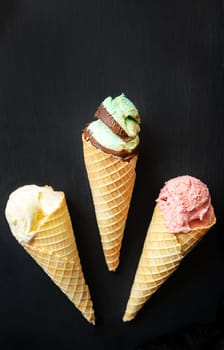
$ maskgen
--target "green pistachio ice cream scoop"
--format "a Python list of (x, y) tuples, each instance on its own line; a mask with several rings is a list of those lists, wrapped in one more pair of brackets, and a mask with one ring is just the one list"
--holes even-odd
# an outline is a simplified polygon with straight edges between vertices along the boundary
[(108, 97), (101, 103), (95, 113), (96, 120), (88, 124), (82, 132), (83, 150), (84, 159), (89, 183), (92, 195), (98, 227), (105, 259), (109, 271), (115, 271), (119, 265), (120, 251), (135, 182), (136, 176), (136, 166), (138, 157), (139, 145), (140, 119), (138, 111), (132, 102), (123, 94), (114, 98)]
[(140, 125), (140, 119), (138, 111), (132, 102), (123, 94), (115, 98), (107, 97), (100, 105), (95, 114), (96, 120), (87, 125), (84, 131), (85, 138), (91, 142), (95, 147), (100, 149), (105, 152), (119, 157), (126, 158), (138, 153)]

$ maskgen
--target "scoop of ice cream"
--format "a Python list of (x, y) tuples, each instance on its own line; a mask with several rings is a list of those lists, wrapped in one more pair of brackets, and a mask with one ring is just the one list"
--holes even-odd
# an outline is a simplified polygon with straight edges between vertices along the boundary
[(173, 233), (187, 233), (193, 228), (210, 225), (214, 216), (214, 212), (211, 203), (211, 198), (207, 186), (198, 179), (187, 175), (185, 176), (180, 176), (167, 181), (161, 190), (157, 201), (164, 216), (168, 230)]
[(114, 133), (100, 120), (98, 120), (93, 122), (89, 125), (88, 129), (93, 137), (97, 140), (98, 143), (109, 150), (113, 150), (117, 152), (120, 152), (125, 151), (128, 153), (130, 152), (137, 147), (139, 143), (139, 138), (137, 134), (135, 138), (128, 140), (130, 141), (125, 141)]
[(23, 244), (28, 244), (35, 234), (36, 230), (44, 218), (49, 215), (56, 210), (63, 197), (63, 193), (54, 191), (51, 187), (47, 186), (27, 185), (19, 188), (10, 194), (6, 207), (5, 212), (6, 218), (9, 224), (11, 230), (13, 234), (18, 241)]
[(105, 109), (127, 134), (130, 137), (136, 137), (140, 130), (139, 122), (140, 124), (140, 119), (138, 111), (133, 103), (123, 94), (121, 94), (121, 95), (113, 99), (112, 97), (107, 97), (102, 103), (102, 105)]
[(140, 119), (138, 111), (132, 102), (123, 94), (113, 99), (112, 97), (108, 97), (104, 100), (96, 111), (95, 116), (98, 120), (91, 122), (85, 130), (86, 139), (88, 139), (94, 146), (99, 148), (108, 153), (123, 157), (133, 153), (137, 153), (139, 143)]

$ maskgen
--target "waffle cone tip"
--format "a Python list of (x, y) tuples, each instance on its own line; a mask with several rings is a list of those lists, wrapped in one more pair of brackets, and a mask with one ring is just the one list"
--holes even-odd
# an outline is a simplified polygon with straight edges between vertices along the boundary
[(124, 321), (122, 322), (128, 322), (135, 318), (135, 314), (133, 315), (129, 314), (125, 312), (125, 313), (122, 320)]

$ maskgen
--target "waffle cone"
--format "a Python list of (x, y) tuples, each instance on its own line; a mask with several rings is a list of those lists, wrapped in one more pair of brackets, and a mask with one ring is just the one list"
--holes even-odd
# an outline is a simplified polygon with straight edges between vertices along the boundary
[(125, 161), (119, 158), (116, 158), (92, 146), (90, 142), (86, 141), (83, 135), (83, 144), (84, 159), (95, 209), (96, 217), (106, 263), (110, 271), (115, 271), (119, 263), (119, 259), (121, 246), (126, 222), (136, 176), (135, 168), (138, 156), (136, 155), (129, 161)]
[(177, 234), (169, 233), (166, 227), (164, 219), (158, 204), (155, 207), (152, 219), (148, 229), (143, 249), (135, 276), (125, 313), (123, 317), (123, 321), (130, 321), (135, 317), (137, 313), (149, 299), (178, 267), (181, 261), (186, 255), (198, 242), (204, 235), (215, 223), (215, 216), (211, 225), (194, 229), (187, 233), (182, 234), (180, 233)]
[(25, 249), (43, 269), (53, 281), (71, 301), (89, 322), (94, 324), (95, 321), (93, 308), (88, 287), (85, 282), (76, 244), (69, 213), (67, 207), (64, 195), (60, 206), (50, 215), (41, 221), (32, 240), (27, 244), (23, 246)]

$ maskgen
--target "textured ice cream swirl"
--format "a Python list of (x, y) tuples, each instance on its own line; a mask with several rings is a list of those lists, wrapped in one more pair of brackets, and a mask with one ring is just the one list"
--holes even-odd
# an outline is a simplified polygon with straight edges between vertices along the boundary
[(6, 207), (5, 212), (6, 218), (9, 224), (11, 230), (16, 239), (22, 244), (26, 245), (31, 241), (35, 234), (36, 230), (38, 226), (46, 216), (52, 213), (57, 207), (61, 201), (63, 197), (63, 193), (54, 191), (50, 186), (25, 185), (19, 188), (10, 194)]
[(91, 122), (84, 130), (84, 137), (91, 142), (93, 146), (99, 148), (105, 152), (123, 158), (129, 157), (138, 152), (140, 125), (140, 119), (138, 111), (132, 102), (123, 94), (113, 99), (112, 97), (107, 97), (101, 104), (96, 111), (95, 116), (98, 120)]
[(214, 211), (211, 202), (211, 198), (207, 186), (198, 179), (194, 177), (186, 175), (187, 176), (180, 176), (167, 181), (161, 190), (157, 201), (164, 216), (166, 225), (171, 233), (186, 233), (190, 231), (194, 228), (210, 225), (214, 218)]

